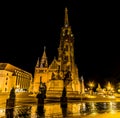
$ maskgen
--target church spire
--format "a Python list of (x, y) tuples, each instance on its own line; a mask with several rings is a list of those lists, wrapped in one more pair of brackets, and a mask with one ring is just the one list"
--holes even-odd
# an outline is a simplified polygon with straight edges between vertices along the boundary
[(64, 22), (64, 26), (67, 27), (69, 26), (68, 15), (68, 10), (66, 6), (65, 11), (65, 15)]
[(39, 57), (38, 58), (36, 66), (38, 68), (40, 64)]
[(46, 47), (44, 45), (44, 51), (41, 59), (40, 66), (41, 67), (48, 67), (48, 63), (46, 53)]

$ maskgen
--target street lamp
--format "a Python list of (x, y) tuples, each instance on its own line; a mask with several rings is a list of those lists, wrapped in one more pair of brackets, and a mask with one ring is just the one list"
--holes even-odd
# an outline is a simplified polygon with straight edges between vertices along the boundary
[(93, 88), (95, 85), (94, 81), (90, 81), (89, 80), (88, 85), (90, 89), (90, 93), (92, 96), (93, 92)]

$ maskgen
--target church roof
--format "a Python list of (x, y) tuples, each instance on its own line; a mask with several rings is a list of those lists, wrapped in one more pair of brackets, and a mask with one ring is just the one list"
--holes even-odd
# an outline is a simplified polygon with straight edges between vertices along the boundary
[(58, 69), (58, 63), (55, 57), (49, 67), (49, 69)]
[(0, 63), (0, 70), (4, 70), (12, 72), (19, 71), (24, 72), (30, 74), (32, 74), (19, 68), (11, 64), (7, 63)]
[(5, 70), (13, 72), (15, 72), (13, 71), (17, 69), (18, 70), (20, 70), (20, 69), (8, 63), (0, 63), (0, 70)]

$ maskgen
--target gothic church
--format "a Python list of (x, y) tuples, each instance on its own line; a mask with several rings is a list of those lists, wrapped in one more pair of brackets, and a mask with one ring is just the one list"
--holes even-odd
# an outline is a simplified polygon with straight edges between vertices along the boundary
[(58, 57), (53, 59), (53, 60), (49, 66), (48, 63), (46, 52), (46, 48), (44, 46), (44, 49), (43, 54), (41, 58), (38, 58), (37, 63), (35, 69), (34, 75), (33, 88), (33, 93), (38, 93), (39, 91), (40, 83), (41, 81), (45, 83), (47, 87), (47, 95), (49, 96), (53, 95), (54, 96), (59, 96), (63, 89), (64, 85), (63, 80), (65, 76), (66, 73), (69, 72), (71, 73), (71, 81), (66, 85), (66, 89), (68, 94), (74, 94), (72, 93), (79, 94), (80, 94), (81, 90), (80, 89), (80, 78), (79, 78), (77, 65), (75, 64), (74, 53), (74, 35), (73, 35), (71, 27), (69, 23), (68, 16), (68, 9), (66, 8), (65, 7), (64, 25), (61, 29), (60, 37), (60, 41), (58, 49)]

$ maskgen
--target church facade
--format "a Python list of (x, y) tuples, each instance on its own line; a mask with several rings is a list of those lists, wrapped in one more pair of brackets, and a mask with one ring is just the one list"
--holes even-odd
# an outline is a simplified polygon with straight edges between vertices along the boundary
[[(74, 35), (73, 35), (71, 27), (69, 23), (68, 16), (68, 9), (66, 8), (65, 7), (64, 25), (61, 29), (60, 37), (60, 41), (58, 49), (58, 57), (53, 59), (53, 60), (49, 66), (48, 63), (46, 52), (46, 48), (44, 46), (44, 49), (43, 54), (41, 58), (38, 58), (37, 63), (35, 69), (34, 75), (33, 88), (33, 93), (37, 93), (39, 92), (40, 82), (42, 82), (46, 84), (47, 88), (47, 93), (48, 95), (52, 93), (54, 93), (54, 94), (62, 91), (63, 87), (66, 86), (68, 94), (69, 93), (72, 92), (79, 94), (81, 92), (80, 88), (80, 79), (79, 77), (77, 65), (75, 64), (74, 51)], [(64, 81), (63, 80), (65, 79), (65, 75), (69, 72), (70, 73), (70, 77), (66, 79), (71, 81), (66, 81), (69, 82), (65, 85)]]

